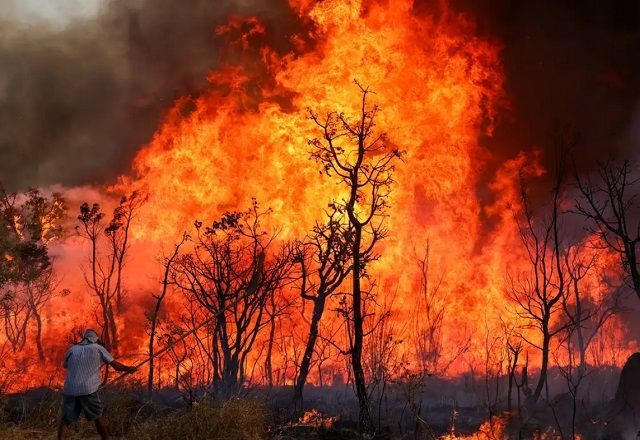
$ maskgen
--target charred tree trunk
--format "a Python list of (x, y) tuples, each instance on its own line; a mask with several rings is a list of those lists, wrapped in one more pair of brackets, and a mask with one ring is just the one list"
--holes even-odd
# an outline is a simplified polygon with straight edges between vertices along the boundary
[(222, 400), (227, 400), (237, 395), (239, 389), (239, 385), (238, 379), (240, 367), (238, 359), (232, 357), (224, 364), (222, 379), (219, 390), (218, 395)]
[[(221, 373), (221, 379), (216, 393), (221, 399), (225, 400), (231, 397), (234, 393), (238, 368), (236, 364), (236, 361), (233, 356), (227, 340), (226, 335), (225, 335), (220, 338), (221, 347), (223, 358), (223, 367)], [(224, 319), (224, 315), (220, 318)]]
[(354, 379), (354, 383), (359, 404), (360, 414), (360, 425), (363, 433), (372, 434), (375, 430), (371, 416), (364, 372), (362, 365), (362, 356), (364, 337), (364, 321), (362, 309), (362, 296), (360, 274), (361, 269), (360, 252), (361, 238), (362, 232), (360, 227), (354, 226), (353, 263), (353, 267), (352, 271), (353, 281), (353, 345), (351, 349), (351, 356)]
[(34, 318), (36, 322), (36, 333), (35, 338), (39, 359), (41, 363), (45, 361), (45, 355), (43, 346), (42, 341), (42, 319), (40, 313), (37, 309), (33, 311)]
[(514, 382), (516, 381), (516, 373), (517, 365), (520, 351), (521, 350), (509, 347), (508, 349), (513, 353), (513, 359), (511, 365), (509, 365), (508, 383), (507, 406), (508, 412), (512, 411), (512, 394)]
[(107, 324), (110, 330), (110, 336), (111, 350), (117, 353), (119, 346), (119, 341), (116, 321), (113, 308), (113, 304), (109, 303), (107, 309), (107, 317), (108, 319)]
[(323, 314), (325, 305), (325, 298), (319, 296), (314, 302), (314, 308), (308, 338), (300, 367), (299, 374), (296, 381), (294, 393), (294, 404), (298, 404), (302, 402), (303, 393), (303, 389), (307, 379), (315, 346), (319, 333), (319, 324)]
[(274, 343), (275, 333), (275, 328), (276, 324), (275, 321), (275, 317), (271, 317), (269, 336), (267, 350), (265, 362), (265, 372), (269, 388), (273, 388), (274, 381), (273, 380), (273, 373), (272, 356)]
[[(632, 284), (637, 295), (640, 300), (640, 271), (637, 259), (636, 246), (640, 240), (640, 235), (633, 240), (629, 240), (625, 241), (625, 248), (626, 260), (629, 268), (630, 276), (632, 280)], [(640, 230), (640, 224), (638, 229)]]
[(576, 335), (577, 342), (579, 353), (579, 371), (582, 372), (586, 366), (586, 344), (584, 335), (582, 322), (581, 322), (583, 314), (581, 299), (577, 285), (577, 279), (575, 282), (576, 286), (574, 289), (575, 294), (576, 310), (576, 316), (579, 321), (574, 324)]
[(147, 381), (147, 397), (150, 401), (152, 398), (153, 389), (155, 366), (155, 339), (157, 323), (157, 318), (160, 308), (162, 299), (158, 298), (151, 320), (149, 339), (148, 353), (149, 357), (149, 369)]
[(535, 389), (533, 396), (534, 401), (537, 402), (547, 381), (547, 373), (549, 361), (550, 337), (548, 333), (543, 335), (543, 340), (541, 348), (542, 358), (540, 371), (540, 375)]

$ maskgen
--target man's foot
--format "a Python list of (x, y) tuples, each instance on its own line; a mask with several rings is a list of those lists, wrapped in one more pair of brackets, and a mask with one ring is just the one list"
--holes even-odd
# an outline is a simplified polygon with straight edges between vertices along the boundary
[(58, 428), (58, 437), (57, 435), (58, 440), (62, 440), (66, 439), (66, 435), (68, 430), (68, 426), (63, 422), (61, 421)]
[(100, 435), (101, 439), (102, 440), (107, 440), (108, 438), (108, 433), (106, 425), (103, 421), (102, 418), (97, 418), (94, 422), (99, 435)]

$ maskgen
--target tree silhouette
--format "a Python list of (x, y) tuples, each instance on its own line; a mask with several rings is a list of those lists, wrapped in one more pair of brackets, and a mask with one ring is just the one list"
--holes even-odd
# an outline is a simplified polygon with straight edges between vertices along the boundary
[(42, 340), (43, 323), (41, 315), (42, 309), (57, 292), (58, 283), (53, 272), (52, 261), (48, 251), (51, 242), (62, 237), (63, 232), (62, 221), (66, 207), (63, 198), (57, 193), (48, 198), (36, 189), (31, 189), (23, 194), (9, 193), (0, 185), (0, 306), (4, 327), (5, 335), (14, 352), (22, 349), (26, 343), (29, 324), (33, 321), (36, 329), (34, 337), (40, 361), (44, 361), (45, 355)]
[[(528, 323), (527, 328), (537, 329), (541, 336), (541, 343), (534, 342), (523, 335), (521, 337), (529, 344), (542, 352), (539, 378), (532, 395), (534, 401), (538, 401), (543, 389), (547, 384), (547, 374), (550, 357), (551, 339), (567, 328), (567, 323), (556, 323), (555, 317), (560, 315), (564, 298), (567, 293), (568, 278), (566, 272), (562, 242), (560, 200), (565, 176), (564, 169), (567, 149), (567, 145), (558, 145), (552, 199), (547, 217), (534, 215), (523, 170), (520, 174), (520, 192), (521, 212), (516, 214), (521, 240), (527, 257), (528, 271), (515, 277), (510, 276), (510, 295), (518, 307), (516, 313)], [(557, 138), (557, 142), (564, 142), (562, 138)]]
[(309, 332), (294, 389), (294, 404), (301, 403), (303, 389), (306, 382), (319, 333), (319, 325), (325, 310), (326, 303), (330, 296), (334, 294), (341, 285), (351, 270), (349, 254), (349, 243), (347, 238), (350, 234), (349, 224), (344, 224), (344, 214), (340, 207), (330, 204), (326, 213), (327, 219), (325, 223), (317, 223), (314, 227), (310, 236), (305, 242), (299, 244), (296, 251), (295, 260), (300, 267), (301, 280), (300, 293), (303, 300), (311, 301), (313, 306)]
[(173, 269), (173, 262), (178, 257), (181, 247), (189, 238), (185, 232), (179, 242), (175, 244), (173, 252), (167, 257), (163, 258), (163, 272), (162, 287), (160, 293), (152, 295), (156, 302), (153, 310), (147, 313), (146, 316), (149, 322), (149, 337), (148, 350), (149, 368), (147, 380), (147, 396), (150, 401), (152, 397), (154, 379), (155, 342), (158, 326), (160, 322), (159, 317), (160, 311), (164, 300), (168, 292), (171, 280), (171, 276)]
[(145, 202), (146, 198), (138, 192), (134, 192), (130, 195), (122, 197), (119, 204), (114, 210), (112, 218), (105, 225), (105, 216), (99, 204), (95, 203), (91, 206), (86, 202), (81, 205), (79, 214), (77, 218), (80, 223), (76, 228), (80, 236), (89, 241), (91, 250), (89, 257), (89, 271), (84, 273), (85, 281), (98, 299), (99, 305), (99, 314), (98, 321), (102, 329), (102, 341), (109, 349), (117, 351), (119, 344), (119, 338), (116, 317), (121, 309), (124, 295), (123, 280), (123, 275), (126, 258), (129, 247), (129, 237), (131, 225), (136, 213)]
[(392, 185), (395, 160), (401, 157), (401, 152), (389, 143), (385, 133), (377, 133), (375, 121), (379, 110), (378, 106), (368, 106), (367, 99), (372, 92), (355, 81), (361, 95), (358, 117), (351, 119), (343, 113), (331, 112), (322, 117), (309, 109), (310, 118), (320, 130), (322, 136), (310, 140), (311, 156), (321, 164), (327, 175), (334, 178), (348, 195), (333, 202), (346, 212), (351, 232), (349, 236), (349, 251), (352, 264), (351, 273), (352, 282), (350, 307), (344, 308), (350, 336), (350, 347), (344, 351), (350, 355), (360, 413), (360, 427), (363, 433), (372, 434), (374, 430), (367, 392), (366, 380), (362, 364), (365, 314), (363, 310), (363, 304), (370, 292), (363, 289), (362, 279), (367, 276), (367, 265), (377, 257), (375, 250), (376, 244), (388, 234), (384, 226), (385, 214)]
[(292, 266), (291, 249), (288, 245), (277, 246), (274, 235), (269, 235), (262, 229), (261, 221), (265, 213), (260, 210), (256, 201), (248, 211), (227, 213), (207, 227), (197, 220), (195, 233), (192, 239), (193, 250), (175, 259), (175, 284), (190, 297), (196, 300), (209, 314), (213, 321), (213, 385), (217, 395), (223, 399), (237, 395), (246, 377), (246, 363), (258, 336), (270, 322), (267, 310), (270, 298), (287, 282)]
[(609, 161), (600, 165), (598, 177), (595, 182), (590, 178), (578, 178), (577, 183), (583, 199), (577, 202), (577, 211), (591, 224), (590, 229), (593, 233), (597, 234), (605, 245), (619, 255), (624, 272), (628, 275), (630, 284), (640, 300), (640, 206), (637, 201), (637, 193), (633, 192), (640, 182), (640, 176), (635, 175), (631, 162), (625, 160), (619, 165)]

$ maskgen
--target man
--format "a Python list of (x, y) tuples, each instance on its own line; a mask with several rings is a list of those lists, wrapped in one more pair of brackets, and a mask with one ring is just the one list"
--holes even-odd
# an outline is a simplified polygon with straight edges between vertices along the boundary
[(101, 418), (103, 411), (103, 406), (97, 393), (101, 383), (100, 373), (103, 365), (108, 364), (118, 371), (132, 373), (136, 371), (137, 367), (127, 366), (115, 360), (111, 354), (100, 344), (97, 332), (92, 329), (86, 329), (81, 342), (72, 346), (67, 352), (64, 359), (63, 366), (67, 371), (63, 391), (62, 416), (58, 431), (58, 439), (62, 440), (66, 438), (68, 426), (77, 421), (82, 412), (88, 421), (94, 421), (99, 435), (103, 440), (108, 438), (107, 428)]

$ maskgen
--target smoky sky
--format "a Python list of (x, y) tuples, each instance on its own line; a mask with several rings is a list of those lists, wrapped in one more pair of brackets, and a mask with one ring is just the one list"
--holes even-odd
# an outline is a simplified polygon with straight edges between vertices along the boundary
[(226, 23), (232, 14), (258, 15), (267, 28), (270, 45), (280, 51), (289, 51), (290, 37), (296, 29), (296, 21), (285, 0), (190, 0), (139, 0), (135, 1), (105, 0), (98, 17), (73, 20), (63, 26), (48, 26), (40, 22), (28, 26), (23, 22), (0, 21), (0, 182), (13, 189), (58, 183), (68, 185), (107, 182), (128, 169), (136, 151), (150, 139), (163, 114), (177, 97), (198, 94), (206, 87), (206, 74), (217, 66), (219, 42), (214, 31), (217, 25)]
[[(127, 171), (136, 151), (150, 139), (163, 114), (176, 97), (197, 94), (206, 89), (205, 75), (217, 66), (219, 44), (212, 30), (233, 14), (255, 14), (266, 24), (271, 45), (281, 52), (291, 51), (291, 36), (300, 26), (284, 0), (106, 0), (98, 17), (75, 19), (61, 27), (0, 21), (0, 181), (13, 188), (58, 183), (69, 185), (106, 182)], [(453, 0), (453, 7), (476, 16), (480, 36), (501, 42), (510, 109), (503, 113), (494, 135), (481, 141), (500, 162), (534, 146), (546, 151), (554, 124), (570, 124), (580, 136), (579, 153), (582, 168), (593, 160), (611, 154), (624, 158), (640, 147), (640, 3), (636, 1)], [(438, 7), (437, 1), (415, 0), (416, 13)], [(489, 166), (485, 174), (488, 182), (496, 169)]]
[(579, 171), (589, 171), (597, 160), (605, 160), (609, 157), (634, 159), (640, 150), (640, 2), (633, 0), (604, 1), (600, 0), (547, 0), (525, 1), (495, 0), (462, 0), (457, 3), (476, 17), (479, 34), (497, 40), (503, 44), (502, 56), (506, 79), (505, 89), (510, 103), (510, 110), (503, 114), (494, 136), (483, 141), (489, 149), (500, 158), (512, 157), (514, 151), (537, 148), (543, 151), (543, 160), (550, 170), (553, 157), (553, 136), (559, 127), (569, 128), (579, 140), (572, 154)]

